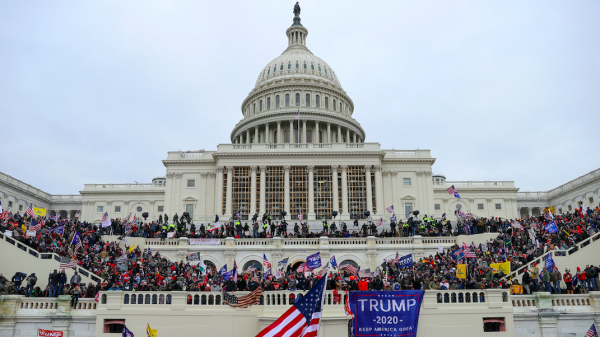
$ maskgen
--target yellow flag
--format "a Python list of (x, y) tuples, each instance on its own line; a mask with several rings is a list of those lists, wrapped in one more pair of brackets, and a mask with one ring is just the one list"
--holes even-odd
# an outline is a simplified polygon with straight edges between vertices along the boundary
[(554, 214), (555, 212), (555, 206), (553, 205), (547, 209), (549, 210), (549, 211)]
[(133, 253), (131, 252), (135, 249), (136, 245), (132, 245), (129, 250), (129, 253)]
[(494, 269), (493, 270), (493, 273), (496, 273), (501, 271), (506, 275), (510, 274), (510, 261), (506, 261), (508, 262), (500, 263), (494, 263), (490, 264), (490, 268)]
[(151, 328), (148, 323), (147, 327), (147, 331), (146, 329), (148, 337), (157, 337), (157, 329), (151, 329)]
[(46, 210), (47, 209), (43, 208), (34, 207), (33, 210), (34, 210), (34, 214), (38, 216), (42, 216), (42, 217), (46, 216)]
[(467, 272), (466, 271), (466, 264), (457, 264), (456, 275), (457, 278), (461, 278), (465, 279), (466, 277)]

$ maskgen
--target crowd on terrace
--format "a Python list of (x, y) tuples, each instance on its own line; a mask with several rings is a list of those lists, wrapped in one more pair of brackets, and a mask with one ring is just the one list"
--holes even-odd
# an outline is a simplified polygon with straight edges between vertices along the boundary
[[(204, 271), (196, 262), (171, 261), (156, 251), (134, 247), (120, 248), (118, 242), (105, 242), (103, 238), (106, 231), (97, 225), (84, 222), (60, 220), (47, 220), (31, 237), (31, 217), (12, 213), (0, 225), (0, 232), (40, 252), (50, 252), (75, 260), (77, 265), (100, 277), (103, 282), (96, 284), (81, 284), (81, 277), (68, 280), (62, 271), (56, 271), (47, 276), (19, 273), (9, 278), (0, 275), (0, 288), (6, 293), (51, 297), (70, 293), (75, 300), (79, 297), (93, 297), (99, 290), (150, 291), (234, 291), (253, 290), (259, 287), (265, 290), (309, 290), (319, 277), (329, 277), (328, 288), (334, 290), (465, 289), (512, 288), (513, 293), (529, 293), (534, 291), (571, 292), (579, 293), (600, 289), (598, 266), (580, 266), (572, 273), (540, 265), (523, 272), (522, 284), (495, 268), (496, 264), (509, 263), (513, 272), (551, 250), (577, 251), (577, 244), (597, 234), (600, 211), (598, 207), (584, 212), (542, 216), (509, 221), (498, 221), (491, 219), (461, 222), (452, 229), (472, 227), (466, 231), (475, 234), (473, 227), (482, 224), (484, 231), (499, 232), (498, 237), (484, 244), (476, 245), (467, 243), (436, 254), (421, 258), (408, 268), (399, 268), (395, 259), (384, 261), (373, 271), (355, 268), (320, 270), (309, 272), (295, 270), (289, 265), (264, 272), (253, 270), (237, 270), (236, 279), (224, 277), (223, 273), (209, 264)], [(128, 235), (143, 232), (147, 238), (157, 233), (165, 238), (170, 230), (174, 237), (212, 237), (201, 230), (196, 231), (194, 227), (180, 228), (177, 221), (175, 226), (154, 223), (127, 227)], [(109, 231), (123, 233), (127, 228), (118, 220), (113, 220)], [(213, 237), (223, 238), (238, 233), (222, 226)], [(548, 231), (545, 226), (553, 220), (559, 231)], [(457, 275), (457, 268), (463, 264), (467, 266), (464, 275)], [(81, 245), (77, 246), (72, 241), (77, 234), (81, 239)], [(471, 257), (465, 252), (472, 252), (476, 257)], [(430, 230), (438, 231), (434, 224)]]

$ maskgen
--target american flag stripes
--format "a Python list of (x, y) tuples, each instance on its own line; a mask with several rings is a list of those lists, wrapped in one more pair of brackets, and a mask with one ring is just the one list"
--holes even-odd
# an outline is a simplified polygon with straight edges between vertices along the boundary
[(111, 225), (111, 223), (108, 217), (108, 212), (105, 212), (102, 216), (102, 227), (107, 227)]
[(471, 251), (469, 247), (467, 247), (463, 242), (463, 249), (464, 257), (467, 258), (476, 258), (476, 256), (475, 252)]
[(259, 279), (257, 274), (254, 274), (253, 279), (252, 277), (252, 281), (257, 282), (259, 282)]
[(35, 217), (35, 213), (34, 212), (32, 203), (30, 203), (30, 206), (29, 204), (27, 211), (26, 209), (26, 214), (30, 215), (33, 219)]
[(326, 278), (321, 278), (310, 291), (293, 305), (279, 318), (273, 323), (261, 331), (256, 337), (297, 336), (313, 337), (318, 335), (323, 304), (326, 281)]
[(445, 190), (451, 195), (452, 195), (457, 192), (457, 191), (453, 185), (447, 189)]
[(76, 210), (75, 217), (75, 218), (79, 218), (81, 213), (79, 210), (77, 212)]
[(355, 267), (350, 264), (344, 264), (339, 267), (339, 269), (345, 270), (352, 274), (357, 275), (360, 268), (361, 267), (357, 268)]
[(307, 268), (305, 263), (301, 264), (297, 269), (297, 272), (302, 273), (307, 272), (305, 271), (309, 271), (309, 269)]
[(32, 220), (30, 226), (29, 230), (38, 232), (37, 231), (41, 230), (42, 227), (44, 223), (44, 221), (42, 221), (39, 223), (34, 220)]
[(249, 266), (246, 270), (246, 272), (250, 272), (251, 273), (257, 271), (255, 267), (251, 265), (252, 266)]
[(76, 268), (77, 266), (77, 261), (72, 259), (69, 257), (62, 257), (60, 263), (60, 269), (71, 268)]
[(328, 264), (324, 266), (317, 274), (317, 275), (322, 277), (323, 276), (327, 274), (329, 267), (329, 263), (326, 263)]
[(259, 287), (253, 291), (249, 294), (239, 297), (238, 297), (231, 293), (223, 292), (223, 298), (225, 303), (232, 307), (236, 307), (247, 308), (252, 305), (260, 303), (262, 293), (262, 289)]
[(393, 204), (392, 206), (388, 207), (386, 207), (386, 211), (389, 213), (395, 213)]
[(269, 269), (271, 268), (271, 264), (267, 259), (265, 254), (263, 254), (263, 261), (262, 263), (264, 267), (265, 265), (265, 268)]
[(82, 245), (81, 238), (79, 233), (75, 233), (72, 243), (73, 244), (75, 245), (75, 251), (76, 251), (83, 246)]
[(597, 331), (595, 325), (596, 324), (592, 324), (592, 325), (589, 330), (586, 334), (585, 337), (598, 337)]

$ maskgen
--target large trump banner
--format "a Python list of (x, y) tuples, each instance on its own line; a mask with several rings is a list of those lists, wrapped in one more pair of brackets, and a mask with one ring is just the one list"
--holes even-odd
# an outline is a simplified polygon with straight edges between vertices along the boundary
[(424, 291), (419, 290), (417, 291), (380, 291), (350, 292), (349, 303), (351, 311), (354, 315), (354, 319), (352, 323), (354, 337), (393, 336), (406, 336), (408, 337), (417, 335), (417, 325)]

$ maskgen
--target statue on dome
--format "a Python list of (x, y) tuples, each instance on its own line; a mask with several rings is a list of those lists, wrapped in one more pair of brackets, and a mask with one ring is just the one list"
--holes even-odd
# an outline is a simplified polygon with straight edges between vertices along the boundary
[(294, 7), (294, 8), (293, 12), (295, 16), (299, 16), (301, 11), (301, 9), (299, 5), (299, 2), (297, 1)]

